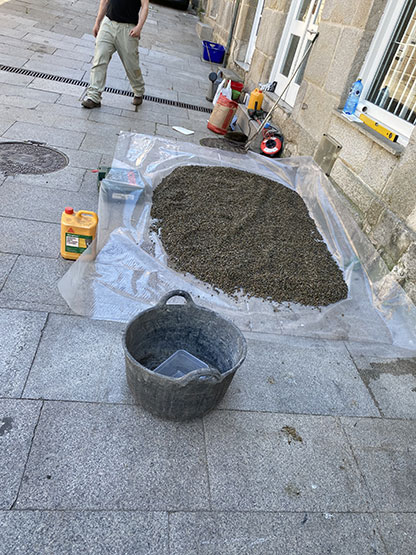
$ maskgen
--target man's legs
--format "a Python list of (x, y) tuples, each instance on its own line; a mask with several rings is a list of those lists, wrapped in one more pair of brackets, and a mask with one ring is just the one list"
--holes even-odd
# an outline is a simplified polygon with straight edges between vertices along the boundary
[(100, 104), (102, 93), (105, 87), (107, 68), (112, 56), (116, 49), (115, 44), (115, 38), (116, 30), (114, 22), (105, 17), (102, 22), (96, 39), (95, 50), (90, 77), (90, 85), (87, 90), (86, 97), (95, 103)]
[(116, 39), (116, 48), (125, 70), (134, 93), (134, 97), (143, 97), (145, 88), (145, 85), (139, 63), (139, 57), (138, 48), (139, 42), (137, 38), (129, 36), (129, 33), (133, 26), (128, 24), (119, 24), (119, 28)]

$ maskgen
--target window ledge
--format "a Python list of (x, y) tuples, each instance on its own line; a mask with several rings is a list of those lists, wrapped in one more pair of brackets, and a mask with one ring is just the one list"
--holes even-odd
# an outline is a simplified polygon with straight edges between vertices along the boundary
[(245, 72), (248, 72), (250, 68), (250, 64), (247, 63), (242, 61), (236, 60), (233, 62)]
[(375, 142), (394, 156), (399, 157), (401, 156), (405, 149), (403, 145), (390, 141), (382, 136), (374, 130), (367, 126), (363, 123), (351, 122), (343, 115), (341, 110), (335, 109), (333, 111), (334, 115), (339, 118), (343, 121), (352, 126), (358, 131), (366, 136)]
[[(278, 107), (283, 110), (286, 114), (290, 115), (293, 111), (293, 107), (292, 107), (287, 103), (283, 100), (281, 99), (279, 102)], [(265, 91), (264, 96), (267, 100), (271, 102), (270, 109), (279, 97), (276, 93), (273, 93)]]

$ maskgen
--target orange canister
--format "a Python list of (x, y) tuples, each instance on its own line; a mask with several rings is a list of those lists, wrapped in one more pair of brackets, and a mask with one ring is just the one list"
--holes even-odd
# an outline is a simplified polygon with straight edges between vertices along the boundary
[(249, 110), (260, 110), (262, 105), (263, 99), (263, 93), (260, 89), (256, 88), (253, 91), (250, 96), (249, 101), (247, 108)]
[(66, 259), (75, 260), (83, 253), (92, 242), (95, 237), (98, 221), (98, 215), (94, 212), (82, 210), (75, 213), (72, 207), (66, 207), (61, 216), (61, 256)]

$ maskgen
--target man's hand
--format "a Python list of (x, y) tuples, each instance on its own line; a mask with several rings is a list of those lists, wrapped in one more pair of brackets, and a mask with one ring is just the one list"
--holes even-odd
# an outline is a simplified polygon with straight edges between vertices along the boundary
[(97, 35), (99, 31), (100, 27), (100, 23), (96, 22), (94, 25), (93, 30), (92, 32), (94, 37), (97, 37)]
[(137, 24), (129, 33), (129, 35), (135, 38), (140, 39), (141, 29)]
[(100, 0), (100, 3), (95, 23), (92, 32), (94, 37), (96, 38), (98, 34), (100, 27), (101, 23), (103, 20), (105, 16), (107, 9), (109, 1), (110, 0)]

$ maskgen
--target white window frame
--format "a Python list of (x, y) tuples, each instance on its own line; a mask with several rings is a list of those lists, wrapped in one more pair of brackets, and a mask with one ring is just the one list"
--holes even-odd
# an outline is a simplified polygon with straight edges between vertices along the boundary
[(398, 23), (401, 14), (407, 0), (389, 0), (378, 27), (367, 55), (361, 71), (363, 86), (363, 90), (361, 96), (361, 100), (358, 106), (358, 112), (363, 112), (363, 107), (366, 115), (384, 125), (398, 134), (398, 143), (406, 146), (414, 129), (414, 125), (378, 106), (365, 99), (378, 70), (383, 57)]
[(254, 53), (255, 47), (262, 15), (263, 10), (264, 8), (265, 0), (258, 0), (250, 37), (245, 58), (245, 63), (250, 64)]
[[(276, 55), (275, 60), (270, 77), (270, 81), (276, 81), (277, 85), (275, 91), (277, 95), (281, 94), (287, 85), (300, 62), (306, 50), (308, 40), (312, 40), (317, 32), (319, 26), (315, 23), (318, 16), (323, 0), (318, 0), (319, 4), (315, 13), (312, 13), (314, 5), (314, 0), (311, 0), (306, 17), (304, 22), (296, 19), (302, 4), (302, 0), (293, 0), (290, 7), (283, 32)], [(286, 54), (290, 45), (290, 40), (292, 35), (299, 36), (300, 38), (292, 64), (288, 76), (284, 75), (280, 72), (285, 61)], [(300, 85), (296, 83), (296, 79), (293, 79), (283, 97), (283, 99), (289, 106), (294, 107)]]

